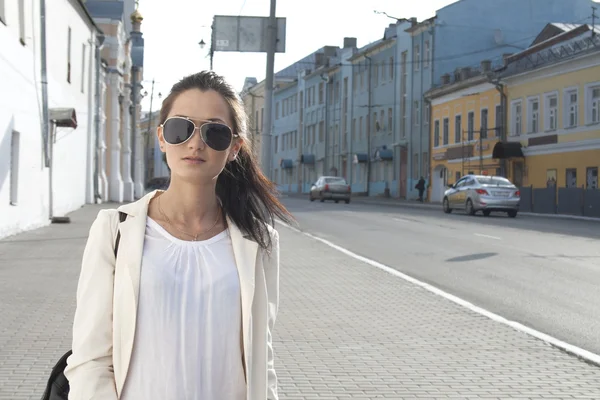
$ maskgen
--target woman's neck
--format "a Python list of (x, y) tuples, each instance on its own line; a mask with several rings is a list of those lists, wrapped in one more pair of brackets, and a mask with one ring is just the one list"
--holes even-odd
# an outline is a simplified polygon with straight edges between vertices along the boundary
[(180, 186), (176, 181), (171, 183), (169, 187), (160, 197), (160, 207), (170, 218), (183, 223), (190, 223), (193, 221), (197, 223), (206, 219), (215, 219), (220, 210), (219, 202), (215, 192), (215, 183), (211, 183), (202, 185), (190, 185), (186, 183)]

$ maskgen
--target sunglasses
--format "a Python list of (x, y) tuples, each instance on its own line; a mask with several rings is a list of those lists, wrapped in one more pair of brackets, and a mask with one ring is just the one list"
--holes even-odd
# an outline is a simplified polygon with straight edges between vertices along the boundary
[(234, 137), (238, 137), (238, 135), (234, 135), (230, 127), (222, 123), (206, 121), (198, 127), (193, 121), (187, 118), (175, 116), (169, 118), (161, 125), (163, 132), (163, 137), (166, 142), (171, 145), (179, 145), (185, 143), (193, 136), (194, 132), (198, 129), (205, 144), (212, 149), (216, 151), (223, 151), (229, 148)]

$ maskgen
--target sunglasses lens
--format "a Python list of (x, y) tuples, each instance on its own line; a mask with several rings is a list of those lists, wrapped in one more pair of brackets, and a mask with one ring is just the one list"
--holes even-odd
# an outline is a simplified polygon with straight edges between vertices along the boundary
[(232, 138), (232, 133), (231, 129), (227, 126), (223, 124), (215, 123), (207, 123), (201, 126), (201, 132), (204, 140), (207, 145), (214, 150), (219, 151), (223, 151), (227, 149), (231, 144)]
[(163, 129), (163, 136), (166, 142), (173, 145), (180, 144), (186, 141), (194, 132), (195, 128), (192, 122), (182, 118), (172, 118), (167, 120), (164, 124)]

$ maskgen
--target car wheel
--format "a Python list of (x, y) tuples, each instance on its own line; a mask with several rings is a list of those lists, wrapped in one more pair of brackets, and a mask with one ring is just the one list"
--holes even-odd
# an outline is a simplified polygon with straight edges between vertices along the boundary
[(443, 209), (444, 213), (451, 213), (452, 211), (452, 210), (449, 205), (449, 201), (447, 197), (445, 197), (443, 201)]
[(515, 210), (510, 210), (512, 211), (508, 211), (507, 213), (510, 218), (515, 218), (517, 215), (517, 211)]
[(321, 191), (320, 196), (320, 202), (324, 202), (325, 200)]
[(487, 210), (484, 210), (483, 213), (483, 215), (487, 217), (488, 216), (491, 214), (491, 211)]
[(468, 199), (466, 205), (466, 212), (470, 215), (472, 216), (475, 215), (476, 212), (473, 206), (472, 200), (470, 199)]
[(346, 202), (344, 203), (349, 204), (350, 203), (350, 199), (348, 199), (344, 201)]

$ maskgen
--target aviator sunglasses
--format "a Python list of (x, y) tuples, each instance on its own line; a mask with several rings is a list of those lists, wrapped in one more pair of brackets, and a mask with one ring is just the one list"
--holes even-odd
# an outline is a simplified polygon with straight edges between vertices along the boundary
[(163, 130), (163, 136), (165, 141), (171, 145), (177, 145), (186, 143), (193, 135), (197, 128), (205, 144), (212, 149), (216, 151), (224, 151), (231, 145), (233, 138), (239, 135), (234, 135), (230, 127), (222, 123), (217, 122), (205, 121), (198, 127), (192, 120), (184, 117), (175, 116), (167, 119), (161, 126)]

